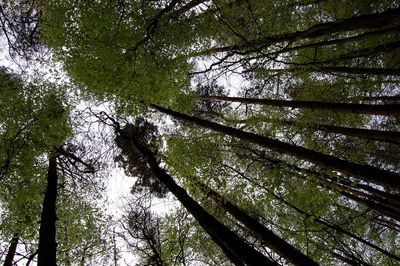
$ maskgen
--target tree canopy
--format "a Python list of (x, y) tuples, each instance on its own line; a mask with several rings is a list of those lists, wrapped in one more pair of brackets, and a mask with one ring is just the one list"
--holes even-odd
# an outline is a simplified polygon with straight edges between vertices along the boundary
[[(0, 235), (10, 246), (8, 254), (23, 242), (29, 248), (24, 260), (31, 260), (39, 244), (39, 266), (43, 255), (38, 220), (44, 231), (47, 193), (53, 192), (52, 207), (54, 236), (50, 237), (54, 257), (60, 265), (86, 264), (92, 262), (123, 263), (116, 238), (120, 238), (140, 265), (397, 265), (400, 260), (400, 99), (400, 7), (398, 1), (278, 0), (184, 0), (32, 1), (28, 0), (3, 3), (0, 10), (2, 32), (12, 52), (32, 61), (35, 54), (47, 49), (52, 55), (41, 59), (43, 64), (58, 62), (64, 72), (65, 81), (61, 84), (48, 80), (27, 82), (4, 68), (0, 69), (1, 95), (0, 142), (0, 199), (2, 219)], [(106, 177), (117, 168), (123, 168), (134, 184), (123, 216), (113, 232), (104, 206), (100, 207)], [(166, 213), (156, 209), (157, 201), (178, 200)], [(82, 109), (83, 103), (93, 107)]]

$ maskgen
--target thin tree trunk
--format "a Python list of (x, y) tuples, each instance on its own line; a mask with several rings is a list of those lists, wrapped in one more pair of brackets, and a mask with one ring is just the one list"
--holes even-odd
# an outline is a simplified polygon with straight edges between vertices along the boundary
[[(262, 53), (264, 54), (256, 57), (259, 58), (265, 58), (265, 56), (270, 56), (296, 51), (300, 51), (306, 49), (323, 47), (326, 46), (344, 44), (350, 42), (357, 41), (372, 37), (384, 35), (395, 32), (399, 32), (400, 26), (389, 28), (381, 30), (372, 31), (364, 33), (350, 37), (319, 42), (290, 47), (275, 51), (266, 53)], [(227, 46), (225, 47), (216, 47), (206, 50), (190, 54), (189, 57), (204, 56), (211, 55), (216, 53), (225, 52), (242, 55), (256, 53), (258, 52), (258, 49), (251, 49), (244, 51), (241, 50), (239, 46)]]
[[(313, 61), (302, 63), (296, 63), (296, 65), (321, 65), (339, 61), (342, 62), (346, 60), (350, 60), (352, 59), (366, 57), (381, 53), (384, 53), (391, 52), (396, 49), (400, 48), (400, 41), (396, 41), (396, 42), (385, 43), (374, 47), (370, 47), (352, 51), (349, 52), (338, 56), (338, 57), (323, 59), (320, 61)], [(291, 64), (289, 61), (287, 64)]]
[(291, 245), (258, 222), (257, 220), (250, 216), (243, 210), (238, 207), (207, 186), (196, 181), (196, 184), (201, 188), (204, 193), (212, 198), (221, 207), (228, 212), (235, 218), (247, 227), (252, 233), (255, 237), (262, 241), (262, 243), (288, 261), (293, 264), (301, 266), (304, 265), (320, 265), (315, 262), (309, 257), (305, 255), (296, 249)]
[(255, 134), (229, 127), (216, 123), (201, 119), (177, 112), (152, 104), (151, 103), (150, 107), (169, 115), (177, 119), (186, 121), (196, 125), (210, 129), (236, 138), (268, 148), (281, 153), (293, 156), (301, 160), (305, 160), (330, 170), (341, 172), (341, 173), (352, 176), (358, 179), (388, 187), (400, 191), (400, 177), (398, 174), (380, 169), (375, 167), (353, 163), (348, 161), (298, 146), (286, 143)]
[(179, 9), (172, 13), (171, 17), (175, 17), (179, 16), (193, 8), (205, 2), (211, 1), (209, 0), (193, 0), (183, 6)]
[(56, 222), (57, 218), (56, 213), (57, 187), (58, 176), (57, 173), (57, 160), (55, 155), (49, 159), (49, 166), (47, 178), (47, 186), (43, 203), (43, 207), (41, 217), (41, 221), (39, 235), (38, 260), (38, 266), (56, 266), (56, 250), (57, 246), (56, 239)]
[(301, 214), (307, 217), (312, 217), (314, 221), (315, 221), (326, 227), (334, 230), (340, 233), (342, 233), (368, 246), (400, 262), (400, 257), (385, 250), (366, 240), (336, 225), (322, 219), (316, 217), (312, 215), (285, 200), (285, 199), (277, 195), (266, 188), (262, 186), (257, 182), (254, 181), (235, 169), (228, 166), (228, 168), (232, 170), (251, 183), (264, 190), (275, 198), (296, 211)]
[(230, 250), (228, 256), (234, 255), (235, 258), (239, 258), (244, 264), (257, 266), (262, 265), (278, 265), (266, 257), (262, 254), (251, 247), (235, 234), (206, 211), (194, 200), (190, 197), (184, 189), (176, 184), (170, 175), (160, 168), (153, 153), (141, 144), (134, 138), (130, 136), (126, 136), (123, 131), (116, 129), (121, 136), (130, 140), (134, 149), (144, 157), (152, 172), (174, 195), (182, 204), (195, 218), (205, 231), (213, 238), (218, 239), (217, 244), (222, 245), (222, 250)]
[(377, 141), (384, 141), (384, 142), (400, 144), (400, 132), (392, 131), (385, 131), (369, 129), (350, 128), (348, 127), (334, 126), (322, 124), (300, 124), (287, 120), (270, 119), (263, 117), (251, 117), (247, 119), (238, 120), (232, 119), (228, 119), (217, 113), (212, 113), (227, 122), (237, 123), (258, 122), (265, 122), (276, 123), (284, 125), (291, 126), (306, 128), (314, 130), (318, 130), (330, 133), (336, 133), (348, 136)]
[[(341, 21), (316, 24), (305, 30), (296, 32), (270, 36), (254, 40), (250, 40), (243, 45), (237, 45), (215, 48), (214, 48), (209, 51), (218, 52), (240, 51), (246, 49), (250, 49), (254, 52), (265, 49), (274, 44), (282, 42), (293, 42), (306, 39), (310, 39), (341, 32), (366, 29), (371, 29), (384, 27), (390, 25), (396, 25), (400, 23), (400, 8), (395, 9), (390, 9), (384, 12), (364, 15), (352, 17)], [(205, 54), (209, 54), (208, 50)]]
[(19, 239), (18, 235), (13, 235), (15, 236), (11, 239), (9, 248), (3, 265), (6, 266), (12, 266), (13, 264), (14, 259), (18, 243)]
[(324, 74), (335, 73), (353, 74), (364, 75), (387, 75), (400, 76), (400, 68), (373, 68), (351, 67), (321, 67), (310, 69), (298, 68), (292, 67), (294, 68), (277, 69), (255, 68), (249, 69), (242, 72), (245, 73), (251, 72), (260, 73), (288, 73), (307, 72), (326, 73)]
[(382, 131), (378, 130), (366, 129), (351, 128), (335, 126), (325, 125), (316, 125), (317, 130), (322, 130), (326, 132), (337, 133), (344, 135), (356, 137), (366, 139), (373, 140), (377, 140), (384, 141), (389, 143), (393, 143), (400, 144), (400, 132), (390, 131)]
[(321, 102), (317, 101), (309, 101), (287, 100), (259, 99), (253, 98), (231, 97), (223, 96), (203, 95), (198, 98), (204, 99), (217, 100), (222, 101), (237, 102), (249, 104), (255, 104), (273, 106), (282, 107), (301, 108), (323, 110), (347, 113), (369, 114), (373, 115), (396, 116), (400, 116), (400, 104), (390, 104), (374, 105), (366, 104), (344, 103)]
[[(397, 96), (375, 96), (365, 97), (361, 100), (366, 101), (385, 101), (389, 102), (396, 101), (400, 101), (400, 95), (395, 95)], [(399, 80), (398, 82), (400, 82)]]
[[(398, 220), (400, 216), (400, 205), (395, 201), (388, 198), (390, 194), (383, 197), (369, 194), (363, 191), (355, 189), (358, 187), (345, 182), (339, 178), (335, 178), (315, 171), (298, 167), (279, 160), (272, 159), (258, 153), (252, 149), (245, 148), (273, 165), (277, 165), (280, 169), (286, 172), (290, 175), (292, 175), (302, 179), (310, 179), (310, 177), (314, 177), (316, 179), (311, 179), (320, 186), (329, 190), (331, 190), (331, 186), (334, 185), (340, 194), (352, 200), (365, 205), (385, 216)], [(294, 171), (286, 170), (288, 169), (293, 169)]]

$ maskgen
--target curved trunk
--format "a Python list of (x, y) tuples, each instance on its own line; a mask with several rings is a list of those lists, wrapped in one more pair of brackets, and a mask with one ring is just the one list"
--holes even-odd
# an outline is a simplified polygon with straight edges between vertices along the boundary
[(161, 112), (172, 116), (177, 119), (186, 121), (199, 126), (203, 127), (252, 143), (268, 148), (275, 151), (295, 157), (301, 160), (305, 160), (330, 170), (341, 172), (343, 174), (352, 176), (358, 179), (388, 187), (400, 191), (400, 176), (396, 173), (383, 170), (375, 167), (353, 163), (336, 157), (311, 150), (302, 147), (272, 139), (252, 133), (229, 127), (216, 123), (201, 119), (177, 112), (152, 104), (149, 106)]
[(43, 207), (41, 217), (41, 221), (39, 235), (38, 260), (38, 266), (56, 266), (56, 249), (57, 245), (56, 240), (56, 222), (57, 218), (56, 213), (57, 187), (58, 176), (57, 173), (57, 160), (55, 156), (49, 159), (49, 165), (47, 179), (47, 186), (43, 203)]
[(203, 184), (196, 182), (197, 185), (201, 188), (204, 193), (212, 198), (221, 207), (228, 212), (234, 217), (248, 228), (252, 233), (255, 237), (262, 241), (263, 244), (284, 258), (292, 264), (301, 266), (304, 265), (320, 265), (315, 262), (309, 257), (305, 255), (296, 249), (284, 240), (265, 227), (255, 219), (247, 214), (246, 212), (235, 205), (220, 195), (215, 191)]
[(134, 138), (130, 136), (126, 136), (120, 129), (118, 132), (122, 136), (130, 140), (133, 148), (144, 157), (152, 172), (169, 190), (195, 218), (202, 227), (212, 238), (217, 239), (217, 244), (220, 245), (223, 251), (228, 250), (227, 256), (232, 258), (232, 254), (236, 258), (240, 259), (244, 264), (257, 266), (260, 265), (277, 265), (276, 263), (270, 260), (262, 254), (251, 247), (240, 238), (201, 207), (196, 201), (192, 199), (182, 187), (178, 186), (170, 175), (160, 168), (154, 155), (152, 152), (141, 144)]
[(323, 102), (315, 101), (282, 100), (265, 99), (249, 98), (235, 97), (219, 96), (207, 95), (203, 95), (198, 98), (204, 99), (217, 100), (221, 101), (238, 102), (248, 104), (255, 104), (273, 106), (282, 107), (301, 108), (323, 110), (347, 113), (368, 114), (374, 115), (395, 116), (400, 116), (400, 104), (388, 104), (376, 105), (366, 104), (344, 103)]

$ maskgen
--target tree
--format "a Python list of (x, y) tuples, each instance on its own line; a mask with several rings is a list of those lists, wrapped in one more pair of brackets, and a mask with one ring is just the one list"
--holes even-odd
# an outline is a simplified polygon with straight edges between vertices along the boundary
[[(335, 0), (263, 1), (173, 1), (155, 2), (137, 0), (82, 3), (78, 1), (49, 1), (38, 4), (38, 10), (42, 11), (40, 27), (45, 42), (62, 62), (72, 80), (87, 95), (108, 101), (119, 114), (129, 115), (132, 122), (139, 113), (159, 120), (157, 113), (146, 113), (146, 105), (185, 120), (183, 124), (174, 124), (177, 128), (165, 130), (160, 144), (151, 148), (149, 154), (168, 161), (169, 172), (191, 193), (194, 185), (188, 178), (190, 172), (200, 177), (207, 186), (218, 188), (222, 195), (250, 214), (255, 209), (270, 215), (261, 222), (314, 260), (323, 264), (391, 264), (397, 255), (396, 230), (396, 205), (388, 200), (398, 197), (399, 152), (395, 143), (372, 141), (348, 136), (362, 134), (349, 129), (370, 129), (374, 132), (399, 132), (396, 102), (383, 101), (373, 104), (362, 103), (363, 99), (389, 99), (398, 96), (399, 8), (392, 0), (375, 1), (370, 0), (339, 3)], [(296, 110), (274, 106), (233, 104), (227, 101), (219, 106), (209, 100), (196, 103), (195, 117), (186, 116), (194, 109), (197, 89), (205, 83), (217, 86), (231, 83), (222, 77), (236, 76), (248, 83), (232, 89), (233, 99), (267, 99), (271, 103), (293, 107), (297, 104)], [(139, 183), (157, 189), (158, 179), (148, 172), (140, 177), (145, 156), (130, 156), (124, 158), (137, 163), (129, 171), (141, 178)], [(268, 117), (275, 121), (238, 124), (225, 121), (226, 127), (216, 122), (221, 120), (213, 112), (234, 120), (245, 120), (255, 117)], [(249, 242), (255, 240), (231, 219), (223, 219)], [(220, 244), (230, 258), (240, 265), (240, 261), (215, 234), (212, 239)], [(182, 140), (190, 140), (192, 152), (187, 152)], [(195, 200), (214, 206), (194, 193)], [(175, 142), (176, 151), (163, 144)], [(392, 108), (391, 116), (384, 109), (376, 113), (376, 109)], [(354, 107), (363, 109), (363, 114), (354, 113)], [(284, 125), (286, 120), (302, 126)], [(206, 127), (201, 129), (194, 127), (193, 122)], [(121, 147), (129, 146), (129, 141), (119, 143)], [(336, 111), (345, 109), (351, 112), (331, 112), (336, 107)], [(227, 94), (209, 93), (220, 97)], [(366, 112), (380, 115), (366, 116)], [(197, 119), (198, 114), (208, 119)], [(165, 152), (174, 155), (162, 157)]]
[(136, 139), (134, 136), (129, 135), (116, 125), (117, 133), (121, 135), (121, 137), (127, 138), (131, 141), (132, 149), (135, 149), (140, 155), (144, 157), (153, 174), (171, 191), (196, 219), (208, 234), (214, 239), (216, 239), (216, 243), (226, 252), (228, 257), (232, 257), (241, 262), (250, 265), (258, 265), (260, 262), (266, 265), (275, 265), (275, 263), (271, 261), (266, 257), (246, 244), (246, 243), (208, 213), (196, 202), (189, 196), (185, 190), (180, 187), (173, 181), (172, 177), (159, 167), (156, 159), (153, 153)]
[(38, 265), (56, 265), (56, 249), (57, 245), (56, 240), (56, 223), (57, 217), (56, 212), (57, 190), (57, 183), (58, 179), (57, 170), (57, 158), (53, 155), (49, 160), (49, 166), (47, 182), (47, 186), (43, 203), (43, 208), (41, 218), (41, 222), (39, 238), (38, 259)]
[(389, 172), (379, 169), (367, 166), (358, 165), (350, 162), (347, 162), (329, 155), (322, 154), (300, 147), (274, 140), (261, 136), (231, 128), (212, 122), (193, 117), (180, 113), (155, 105), (151, 105), (151, 107), (175, 118), (184, 120), (192, 123), (201, 126), (247, 141), (258, 144), (265, 147), (297, 157), (297, 158), (309, 161), (332, 170), (336, 170), (363, 180), (373, 182), (380, 185), (392, 187), (397, 190), (399, 189), (398, 179), (399, 181), (398, 174)]

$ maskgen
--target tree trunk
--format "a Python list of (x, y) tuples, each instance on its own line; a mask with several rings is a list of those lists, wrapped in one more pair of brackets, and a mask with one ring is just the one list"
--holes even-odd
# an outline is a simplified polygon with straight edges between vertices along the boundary
[(365, 97), (361, 100), (364, 101), (385, 101), (389, 102), (396, 101), (400, 101), (400, 95), (395, 95), (397, 96), (375, 96)]
[(229, 46), (210, 49), (209, 51), (203, 52), (199, 55), (209, 54), (215, 52), (230, 52), (235, 51), (239, 54), (246, 49), (251, 49), (251, 52), (256, 52), (260, 50), (263, 50), (274, 44), (282, 42), (292, 42), (307, 39), (317, 38), (326, 35), (342, 32), (366, 29), (371, 29), (384, 27), (390, 25), (396, 25), (400, 23), (400, 8), (395, 9), (390, 9), (381, 13), (370, 14), (352, 17), (341, 21), (333, 22), (327, 22), (314, 25), (303, 31), (270, 36), (254, 40), (249, 40), (246, 44)]
[(9, 248), (3, 265), (6, 266), (12, 266), (13, 264), (14, 258), (16, 251), (19, 239), (19, 238), (17, 235), (13, 235), (15, 236), (11, 239)]
[(392, 104), (374, 105), (366, 104), (344, 103), (321, 102), (317, 101), (308, 101), (286, 100), (260, 99), (253, 98), (231, 97), (223, 96), (203, 95), (198, 98), (204, 99), (217, 100), (221, 101), (238, 102), (248, 104), (255, 104), (273, 106), (282, 107), (301, 108), (323, 110), (347, 113), (368, 114), (374, 115), (395, 116), (400, 116), (400, 104)]
[[(270, 52), (266, 52), (256, 58), (265, 58), (266, 56), (270, 56), (296, 51), (300, 51), (305, 49), (316, 48), (333, 45), (337, 45), (344, 44), (350, 42), (362, 40), (367, 38), (379, 36), (384, 35), (391, 33), (395, 33), (399, 31), (400, 27), (396, 25), (396, 27), (389, 28), (381, 30), (372, 31), (364, 33), (354, 36), (350, 37), (319, 42), (300, 45), (298, 46), (283, 48), (282, 49)], [(229, 52), (233, 54), (238, 54), (242, 55), (256, 53), (258, 52), (258, 49), (250, 49), (246, 51), (240, 51), (240, 46), (228, 46), (224, 47), (216, 47), (205, 50), (199, 52), (195, 52), (189, 55), (189, 57), (203, 56), (212, 55), (216, 53), (223, 52)]]
[(301, 266), (304, 265), (319, 265), (310, 258), (299, 251), (268, 229), (261, 224), (255, 219), (247, 214), (246, 212), (235, 205), (220, 195), (215, 191), (205, 185), (200, 183), (196, 181), (196, 184), (201, 188), (204, 193), (212, 198), (221, 207), (228, 212), (235, 218), (247, 227), (252, 233), (255, 237), (262, 241), (263, 244), (284, 258), (292, 264)]
[(57, 187), (58, 176), (57, 173), (57, 160), (55, 155), (49, 159), (49, 166), (47, 178), (47, 186), (43, 203), (43, 207), (41, 217), (41, 221), (39, 235), (38, 260), (38, 266), (56, 266), (56, 250), (57, 246), (56, 239), (56, 222), (57, 218), (56, 213)]
[[(392, 52), (394, 50), (399, 48), (400, 46), (400, 41), (396, 41), (396, 42), (385, 43), (374, 47), (365, 48), (348, 52), (337, 57), (323, 59), (320, 61), (313, 61), (301, 63), (296, 63), (296, 65), (322, 65), (334, 62), (338, 62), (338, 61), (342, 62), (346, 60), (371, 56), (376, 54)], [(286, 63), (290, 65), (290, 62)]]
[(398, 174), (367, 165), (363, 165), (354, 163), (328, 155), (301, 147), (265, 137), (226, 126), (180, 113), (152, 104), (151, 103), (150, 107), (169, 115), (177, 119), (186, 121), (196, 125), (204, 127), (245, 141), (257, 144), (275, 151), (295, 157), (301, 160), (305, 160), (327, 169), (340, 172), (346, 175), (349, 175), (361, 180), (374, 183), (400, 191), (400, 177)]
[(247, 119), (240, 120), (228, 119), (224, 117), (218, 113), (212, 113), (223, 120), (227, 122), (243, 124), (249, 122), (267, 122), (280, 124), (289, 126), (293, 126), (301, 128), (306, 128), (314, 130), (318, 130), (330, 133), (334, 133), (371, 140), (378, 141), (382, 141), (390, 143), (400, 144), (400, 132), (392, 131), (384, 131), (368, 129), (350, 128), (348, 127), (334, 126), (322, 124), (300, 124), (287, 120), (270, 119), (263, 117), (251, 117)]
[(182, 204), (195, 218), (202, 227), (212, 238), (217, 239), (217, 244), (221, 245), (222, 250), (229, 250), (228, 256), (234, 255), (235, 258), (239, 258), (244, 264), (257, 266), (260, 265), (278, 265), (266, 257), (262, 254), (251, 247), (235, 234), (206, 211), (194, 200), (190, 197), (184, 189), (176, 184), (170, 175), (160, 168), (154, 155), (151, 151), (138, 142), (136, 139), (131, 136), (126, 136), (123, 131), (116, 129), (121, 136), (130, 140), (134, 149), (144, 157), (152, 172), (167, 187)]
[(310, 180), (310, 179), (318, 185), (328, 190), (332, 190), (332, 185), (342, 195), (352, 200), (365, 205), (374, 210), (380, 213), (384, 216), (390, 217), (396, 220), (398, 220), (400, 216), (400, 204), (396, 199), (389, 194), (381, 191), (381, 194), (373, 193), (369, 194), (362, 190), (366, 189), (357, 186), (360, 184), (352, 184), (351, 182), (347, 182), (341, 178), (319, 173), (319, 172), (292, 165), (280, 160), (272, 159), (249, 148), (244, 148), (250, 151), (257, 156), (256, 160), (262, 159), (270, 164), (275, 165), (281, 170), (284, 171), (290, 175), (303, 179)]
[(326, 132), (334, 133), (338, 133), (344, 135), (356, 137), (365, 139), (374, 140), (384, 141), (389, 143), (393, 143), (400, 144), (400, 132), (390, 131), (382, 131), (378, 130), (366, 129), (351, 128), (335, 126), (325, 125), (316, 125), (317, 130), (322, 130)]
[(172, 13), (171, 17), (177, 17), (188, 11), (193, 8), (205, 2), (211, 1), (209, 0), (193, 0), (189, 2), (188, 3)]
[(257, 68), (246, 69), (243, 73), (253, 72), (258, 73), (287, 73), (308, 72), (312, 72), (328, 74), (333, 73), (355, 74), (362, 75), (387, 75), (400, 76), (400, 68), (373, 68), (351, 67), (321, 67), (310, 69), (298, 68), (292, 67), (294, 68), (275, 69)]
[(233, 168), (229, 167), (232, 171), (233, 170), (246, 180), (258, 187), (264, 190), (275, 198), (304, 216), (313, 218), (313, 220), (326, 227), (336, 231), (344, 234), (382, 253), (400, 262), (400, 257), (385, 250), (366, 240), (342, 228), (341, 227), (319, 218), (312, 215), (285, 200), (285, 199), (270, 191), (258, 183), (247, 177), (238, 171)]

